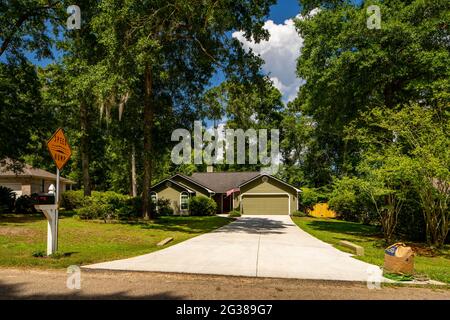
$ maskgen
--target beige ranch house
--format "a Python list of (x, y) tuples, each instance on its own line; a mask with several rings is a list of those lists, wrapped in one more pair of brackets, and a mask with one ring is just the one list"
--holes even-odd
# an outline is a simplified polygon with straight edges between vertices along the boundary
[[(8, 187), (13, 190), (17, 197), (24, 195), (30, 195), (36, 193), (44, 193), (48, 192), (49, 186), (52, 184), (56, 186), (56, 175), (47, 171), (33, 167), (27, 164), (23, 168), (22, 172), (15, 172), (8, 167), (9, 161), (0, 166), (0, 186)], [(60, 177), (60, 181), (61, 193), (71, 188), (75, 182), (65, 178)]]
[(211, 198), (215, 200), (218, 206), (218, 213), (225, 213), (235, 210), (239, 210), (241, 214), (254, 215), (289, 215), (298, 209), (298, 196), (301, 191), (293, 186), (270, 175), (257, 172), (206, 172), (202, 173), (193, 173), (190, 177), (179, 173), (158, 183), (151, 187), (150, 194), (153, 201), (160, 199), (169, 199), (175, 215), (189, 214), (189, 199), (194, 196), (203, 196)]

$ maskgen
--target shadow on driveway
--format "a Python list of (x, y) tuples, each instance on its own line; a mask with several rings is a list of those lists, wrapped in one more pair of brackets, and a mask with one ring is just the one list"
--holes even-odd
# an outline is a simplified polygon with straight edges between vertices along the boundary
[(271, 218), (257, 217), (251, 216), (253, 217), (243, 217), (239, 219), (231, 224), (216, 230), (212, 233), (219, 233), (240, 232), (250, 234), (258, 234), (262, 233), (267, 234), (280, 234), (284, 233), (285, 229), (290, 225), (283, 220), (285, 219), (279, 219), (281, 220)]

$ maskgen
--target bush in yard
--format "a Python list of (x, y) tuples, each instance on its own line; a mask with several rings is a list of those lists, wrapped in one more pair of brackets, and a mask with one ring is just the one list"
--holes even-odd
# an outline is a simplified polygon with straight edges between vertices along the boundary
[(423, 215), (421, 206), (417, 204), (417, 200), (419, 196), (414, 190), (410, 190), (405, 196), (406, 199), (398, 216), (398, 221), (395, 232), (399, 237), (401, 239), (417, 242), (424, 242), (426, 239), (426, 229), (425, 220)]
[(22, 213), (27, 214), (34, 213), (37, 211), (34, 207), (34, 201), (31, 196), (25, 195), (21, 195), (15, 202), (15, 212), (18, 213)]
[(60, 205), (67, 210), (74, 210), (83, 207), (84, 204), (85, 206), (85, 198), (83, 192), (83, 190), (70, 190), (61, 193), (61, 201)]
[(376, 213), (374, 213), (370, 206), (369, 201), (365, 195), (361, 190), (359, 186), (360, 180), (347, 177), (335, 181), (333, 185), (333, 190), (330, 194), (330, 197), (328, 202), (329, 208), (335, 211), (341, 219), (348, 221), (357, 222), (369, 223), (376, 220)]
[(157, 212), (158, 215), (162, 216), (166, 216), (173, 215), (173, 210), (170, 204), (170, 200), (168, 199), (161, 198), (157, 200), (157, 204), (156, 204), (158, 209)]
[(299, 198), (299, 204), (300, 208), (298, 208), (306, 213), (309, 210), (313, 210), (314, 205), (318, 203), (326, 202), (328, 199), (328, 195), (322, 190), (318, 188), (309, 188), (305, 187), (301, 189), (302, 191)]
[(294, 211), (291, 215), (295, 217), (306, 217), (309, 215), (301, 211)]
[(93, 202), (93, 203), (87, 206), (81, 208), (75, 209), (76, 214), (82, 219), (105, 219), (112, 216), (114, 214), (114, 210), (107, 204), (102, 204), (98, 202)]
[(127, 199), (126, 204), (126, 205), (119, 207), (121, 208), (116, 209), (116, 215), (118, 219), (123, 221), (132, 219), (136, 219), (142, 216), (142, 198), (140, 197), (135, 197)]
[(120, 219), (124, 220), (133, 217), (134, 205), (137, 200), (133, 200), (128, 196), (110, 191), (105, 192), (93, 192), (91, 197), (84, 197), (80, 200), (74, 196), (72, 199), (78, 199), (72, 203), (76, 203), (75, 207), (79, 207), (75, 209), (76, 214), (82, 219), (104, 219), (105, 221), (113, 219)]
[(239, 217), (241, 216), (240, 211), (236, 210), (234, 210), (229, 213), (229, 217)]
[(189, 200), (189, 204), (190, 214), (196, 216), (200, 216), (213, 215), (215, 214), (217, 209), (217, 205), (215, 201), (213, 199), (205, 197), (206, 196), (194, 196)]
[(3, 212), (10, 212), (13, 210), (14, 206), (15, 198), (15, 194), (12, 189), (2, 186), (0, 186), (0, 213)]

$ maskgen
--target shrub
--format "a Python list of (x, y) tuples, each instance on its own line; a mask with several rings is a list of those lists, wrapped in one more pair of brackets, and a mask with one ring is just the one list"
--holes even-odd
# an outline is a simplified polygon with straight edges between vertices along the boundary
[(115, 213), (118, 220), (124, 221), (129, 220), (133, 218), (136, 218), (136, 212), (135, 212), (133, 207), (131, 206), (125, 206), (116, 210)]
[(67, 210), (72, 210), (80, 208), (84, 206), (85, 204), (85, 198), (83, 192), (83, 190), (78, 190), (76, 191), (70, 190), (62, 193), (61, 194), (61, 201), (60, 206), (66, 209)]
[(190, 214), (193, 215), (198, 216), (213, 215), (215, 214), (217, 209), (217, 205), (215, 201), (213, 199), (205, 197), (206, 196), (193, 196), (189, 201)]
[(405, 201), (402, 206), (402, 210), (400, 212), (398, 216), (395, 232), (402, 239), (417, 242), (424, 242), (426, 239), (426, 225), (424, 216), (422, 210), (421, 206), (417, 205), (416, 199), (420, 196), (411, 189), (410, 192), (405, 195)]
[(234, 210), (229, 213), (229, 217), (239, 217), (241, 216), (240, 211), (236, 210)]
[(334, 210), (342, 220), (355, 222), (370, 223), (378, 219), (378, 215), (373, 209), (370, 201), (361, 189), (359, 185), (360, 184), (359, 180), (346, 177), (335, 181), (333, 185), (333, 191), (331, 192), (328, 204), (330, 209)]
[(37, 211), (34, 207), (34, 201), (31, 196), (25, 195), (21, 195), (15, 202), (15, 212), (18, 213), (22, 213), (27, 214), (34, 213)]
[(0, 213), (3, 212), (10, 212), (13, 210), (14, 206), (15, 198), (15, 194), (12, 189), (2, 186), (0, 186)]
[(305, 212), (299, 211), (294, 211), (291, 215), (295, 217), (304, 217), (308, 216)]
[(76, 214), (82, 219), (105, 219), (103, 220), (120, 219), (124, 220), (133, 216), (134, 206), (139, 201), (128, 196), (110, 191), (105, 192), (93, 192), (91, 197), (83, 197), (81, 201), (77, 196), (71, 198), (71, 200), (76, 199), (73, 203), (77, 208), (75, 210)]
[(113, 213), (109, 205), (105, 204), (93, 203), (89, 205), (81, 208), (75, 209), (75, 211), (79, 217), (79, 218), (84, 219), (99, 219), (103, 218), (104, 219)]
[(163, 216), (173, 215), (173, 209), (170, 204), (170, 199), (167, 199), (161, 198), (157, 200), (157, 205), (158, 209), (157, 211), (158, 215)]
[(304, 187), (306, 188), (302, 188), (302, 192), (300, 195), (299, 200), (299, 204), (300, 210), (306, 212), (313, 209), (314, 205), (318, 203), (327, 202), (328, 198), (328, 194), (323, 190), (319, 188), (308, 188)]
[(36, 250), (38, 251), (33, 251), (32, 254), (33, 257), (44, 257), (46, 256), (46, 252), (42, 250)]

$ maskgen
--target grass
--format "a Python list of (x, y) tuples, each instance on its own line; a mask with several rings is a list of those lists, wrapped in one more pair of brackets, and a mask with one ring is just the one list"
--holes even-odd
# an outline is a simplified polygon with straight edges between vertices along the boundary
[(132, 223), (105, 223), (101, 221), (88, 221), (69, 216), (60, 216), (59, 225), (59, 238), (58, 253), (54, 258), (42, 257), (34, 257), (33, 254), (38, 255), (46, 250), (47, 222), (42, 214), (27, 215), (7, 214), (0, 214), (0, 266), (15, 267), (62, 268), (72, 265), (80, 265), (125, 258), (148, 253), (161, 249), (155, 244), (168, 237), (174, 237), (173, 241), (166, 247), (210, 231), (229, 223), (232, 219), (214, 216), (196, 217), (192, 216), (188, 217), (170, 216), (160, 218), (153, 222), (144, 221)]
[[(351, 250), (338, 244), (340, 240), (347, 240), (364, 247), (364, 256), (356, 256), (354, 257), (366, 262), (380, 266), (383, 266), (384, 260), (384, 248), (387, 246), (382, 238), (378, 227), (332, 219), (325, 219), (306, 217), (293, 217), (294, 222), (302, 229), (307, 232), (323, 241), (331, 244), (338, 249), (347, 252), (351, 252)], [(405, 242), (407, 245), (412, 246), (416, 253), (415, 260), (415, 270), (417, 274), (426, 274), (430, 279), (441, 281), (450, 284), (450, 246), (446, 245), (439, 251), (428, 250), (424, 244), (412, 243)]]

